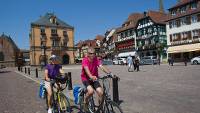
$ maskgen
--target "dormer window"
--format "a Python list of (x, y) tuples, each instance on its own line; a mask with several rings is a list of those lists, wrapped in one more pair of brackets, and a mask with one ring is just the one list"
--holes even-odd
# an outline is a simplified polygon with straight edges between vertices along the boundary
[(171, 15), (174, 16), (176, 15), (176, 11), (174, 9), (172, 12), (171, 10)]
[(183, 13), (187, 12), (186, 11), (186, 7), (182, 7), (180, 12)]
[(197, 7), (197, 3), (196, 2), (191, 4), (191, 9), (196, 9)]
[(52, 24), (56, 24), (56, 17), (54, 16), (53, 15), (50, 19), (50, 21)]

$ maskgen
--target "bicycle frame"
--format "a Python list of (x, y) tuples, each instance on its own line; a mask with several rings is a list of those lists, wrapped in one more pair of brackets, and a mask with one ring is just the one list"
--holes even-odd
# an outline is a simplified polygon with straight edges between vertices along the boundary
[[(62, 92), (67, 86), (68, 85), (67, 83), (67, 79), (65, 84), (67, 85), (63, 88), (62, 88), (60, 83), (58, 81), (54, 80), (50, 80), (51, 89), (52, 93), (52, 97), (51, 98), (52, 104), (51, 102), (54, 111), (55, 113), (59, 113), (63, 111), (69, 111), (71, 113), (70, 109), (67, 109), (67, 105), (65, 104), (68, 104), (70, 108), (70, 105), (69, 101)], [(66, 99), (67, 103), (66, 103), (63, 101), (62, 100), (63, 98)], [(62, 105), (63, 103), (64, 107), (62, 108), (58, 105)], [(55, 87), (57, 90), (56, 92), (54, 89)], [(54, 86), (56, 85), (57, 87)]]
[[(96, 81), (102, 80), (103, 85), (102, 89), (103, 87), (103, 94), (101, 103), (97, 106), (98, 105), (95, 105), (94, 99), (92, 95), (91, 99), (90, 97), (89, 104), (91, 104), (91, 108), (89, 108), (89, 111), (92, 113), (99, 113), (102, 109), (103, 111), (103, 106), (104, 102), (107, 103), (106, 100), (111, 100), (111, 99), (107, 91), (106, 90), (106, 86), (105, 82), (107, 78), (111, 78), (113, 77), (105, 76), (101, 78), (96, 79), (98, 80)], [(86, 89), (84, 92), (83, 99), (85, 94), (86, 94)], [(97, 108), (97, 109), (94, 108), (98, 107)]]

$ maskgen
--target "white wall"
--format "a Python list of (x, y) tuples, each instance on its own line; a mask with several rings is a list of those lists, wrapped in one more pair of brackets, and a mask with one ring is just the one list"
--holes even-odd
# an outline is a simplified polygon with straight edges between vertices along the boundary
[(167, 34), (167, 45), (171, 45), (170, 40), (170, 34), (173, 34), (187, 31), (191, 31), (195, 29), (200, 29), (200, 22), (195, 22), (197, 23), (192, 23), (189, 25), (184, 25), (179, 27), (171, 28), (170, 30), (169, 25), (169, 23), (166, 24)]

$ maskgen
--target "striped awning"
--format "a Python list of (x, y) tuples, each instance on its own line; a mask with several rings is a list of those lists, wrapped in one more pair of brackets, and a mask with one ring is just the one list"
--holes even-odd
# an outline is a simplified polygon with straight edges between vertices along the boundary
[(196, 51), (200, 51), (200, 43), (198, 43), (194, 44), (182, 45), (169, 47), (167, 50), (168, 53), (180, 53), (187, 52)]

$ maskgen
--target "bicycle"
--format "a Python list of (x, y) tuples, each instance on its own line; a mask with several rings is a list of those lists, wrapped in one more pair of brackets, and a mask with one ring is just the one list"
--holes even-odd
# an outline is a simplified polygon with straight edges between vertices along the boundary
[[(94, 96), (93, 98), (94, 94), (91, 98), (90, 96), (89, 100), (88, 109), (90, 113), (102, 113), (100, 112), (105, 113), (123, 113), (122, 109), (121, 108), (118, 104), (111, 100), (111, 97), (109, 93), (109, 87), (110, 87), (108, 83), (107, 85), (107, 82), (109, 78), (114, 78), (110, 75), (108, 75), (106, 76), (100, 77), (96, 80), (98, 81), (102, 81), (103, 87), (103, 92), (102, 101), (98, 104), (100, 105), (96, 105), (95, 101), (94, 100)], [(84, 97), (86, 93), (86, 89), (82, 90), (82, 91), (80, 95), (82, 96), (80, 102), (80, 108), (81, 112), (85, 112), (83, 107)]]
[[(68, 78), (66, 74), (64, 77), (60, 76), (58, 76), (54, 79), (51, 79), (50, 82), (52, 93), (52, 107), (53, 113), (79, 113), (76, 111), (80, 111), (76, 106), (72, 106), (70, 105), (70, 101), (68, 97), (67, 97), (63, 94), (63, 90), (67, 88), (69, 81), (68, 83)], [(46, 104), (48, 108), (47, 99), (46, 97), (46, 99)], [(47, 97), (47, 94), (46, 95)]]

